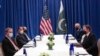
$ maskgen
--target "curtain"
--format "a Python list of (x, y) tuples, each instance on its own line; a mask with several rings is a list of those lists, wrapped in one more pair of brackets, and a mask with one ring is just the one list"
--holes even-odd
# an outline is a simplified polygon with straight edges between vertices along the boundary
[[(16, 36), (17, 30), (19, 26), (27, 26), (28, 30), (28, 34), (30, 37), (31, 38), (35, 37), (35, 36), (40, 34), (40, 28), (39, 30), (40, 21), (42, 16), (43, 10), (43, 4), (44, 4), (43, 0), (0, 0), (0, 40), (1, 42), (4, 36), (4, 29), (7, 27), (12, 27), (14, 29), (14, 33), (15, 35), (13, 36)], [(99, 17), (100, 13), (100, 1), (98, 0), (63, 0), (63, 3), (65, 11), (65, 16), (67, 20), (67, 22), (68, 30), (67, 28), (68, 33), (73, 34), (74, 34), (74, 25), (77, 21), (78, 22), (82, 25), (86, 24), (90, 24), (92, 28), (92, 30), (95, 34), (97, 38), (99, 38), (100, 32), (99, 33), (100, 29), (100, 15)], [(58, 16), (59, 14), (60, 0), (48, 0), (48, 6), (50, 18), (52, 23), (53, 31), (56, 35), (56, 31)]]
[(74, 34), (74, 24), (78, 22), (79, 23), (82, 25), (87, 24), (89, 24), (92, 28), (93, 33), (95, 34), (98, 39), (100, 37), (99, 33), (100, 34), (99, 30), (100, 32), (100, 21), (99, 23), (100, 19), (100, 15), (99, 17), (100, 14), (99, 10), (100, 12), (99, 8), (100, 10), (100, 1), (96, 0), (64, 0), (65, 8), (66, 12), (64, 13), (66, 13), (66, 17), (68, 20), (68, 32)]

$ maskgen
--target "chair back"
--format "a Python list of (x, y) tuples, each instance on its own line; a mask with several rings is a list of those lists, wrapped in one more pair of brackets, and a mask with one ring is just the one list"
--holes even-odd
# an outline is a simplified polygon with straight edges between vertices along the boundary
[(98, 56), (100, 56), (100, 40), (99, 38), (97, 42), (98, 52)]
[(2, 44), (0, 42), (0, 56), (4, 56), (4, 53), (2, 48)]

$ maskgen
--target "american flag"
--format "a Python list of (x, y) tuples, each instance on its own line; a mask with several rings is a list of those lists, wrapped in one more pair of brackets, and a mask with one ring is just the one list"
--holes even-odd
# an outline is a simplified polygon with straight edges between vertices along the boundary
[(50, 34), (53, 30), (52, 31), (51, 21), (49, 15), (48, 8), (46, 4), (46, 2), (43, 8), (43, 15), (41, 19), (40, 26), (40, 30), (42, 33), (42, 34), (46, 35)]

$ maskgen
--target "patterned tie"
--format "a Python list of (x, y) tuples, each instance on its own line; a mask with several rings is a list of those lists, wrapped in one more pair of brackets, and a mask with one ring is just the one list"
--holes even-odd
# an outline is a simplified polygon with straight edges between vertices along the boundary
[(19, 50), (19, 49), (16, 45), (12, 39), (12, 38), (7, 37), (10, 41), (14, 47), (16, 49), (14, 50)]

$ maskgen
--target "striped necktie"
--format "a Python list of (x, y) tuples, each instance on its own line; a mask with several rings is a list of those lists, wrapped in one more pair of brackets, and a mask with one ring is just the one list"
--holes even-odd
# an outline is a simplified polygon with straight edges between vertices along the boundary
[(15, 49), (15, 50), (19, 50), (19, 49), (15, 43), (12, 39), (12, 38), (7, 37), (10, 41)]

